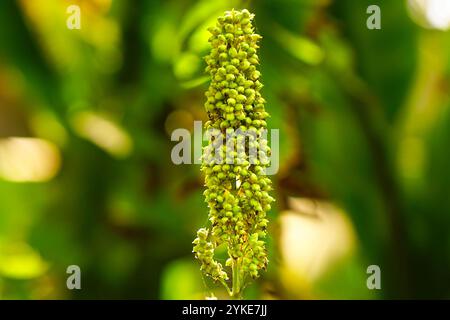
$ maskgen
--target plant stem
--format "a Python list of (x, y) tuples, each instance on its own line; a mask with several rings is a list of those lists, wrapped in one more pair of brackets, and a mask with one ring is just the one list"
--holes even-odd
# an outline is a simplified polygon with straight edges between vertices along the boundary
[(232, 268), (232, 292), (231, 297), (234, 299), (241, 299), (241, 295), (240, 270), (240, 266), (239, 259), (237, 259), (233, 261)]
[(220, 281), (223, 286), (224, 286), (227, 292), (231, 297), (232, 295), (233, 294), (228, 285), (225, 281), (221, 279)]

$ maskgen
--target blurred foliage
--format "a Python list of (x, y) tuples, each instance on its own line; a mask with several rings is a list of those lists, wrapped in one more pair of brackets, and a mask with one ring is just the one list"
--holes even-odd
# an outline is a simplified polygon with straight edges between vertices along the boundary
[[(258, 33), (262, 35), (261, 66), (270, 128), (280, 128), (280, 172), (273, 177), (277, 203), (271, 213), (270, 270), (249, 289), (247, 298), (450, 298), (450, 171), (447, 166), (450, 162), (450, 32), (421, 28), (409, 15), (407, 1), (330, 0), (176, 1), (73, 0), (81, 9), (81, 31), (66, 28), (68, 2), (48, 0), (0, 1), (0, 299), (140, 298), (169, 299), (223, 297), (223, 293), (202, 277), (190, 250), (196, 229), (205, 222), (207, 210), (202, 194), (202, 179), (198, 165), (173, 165), (170, 159), (172, 129), (182, 127), (192, 130), (194, 120), (205, 120), (203, 91), (208, 87), (202, 58), (209, 50), (207, 28), (225, 10), (244, 7), (255, 13)], [(66, 268), (73, 263), (82, 269), (82, 290), (66, 290)], [(367, 265), (378, 264), (382, 271), (382, 291), (366, 289)], [(366, 7), (378, 3), (382, 14), (382, 30), (366, 29)]]

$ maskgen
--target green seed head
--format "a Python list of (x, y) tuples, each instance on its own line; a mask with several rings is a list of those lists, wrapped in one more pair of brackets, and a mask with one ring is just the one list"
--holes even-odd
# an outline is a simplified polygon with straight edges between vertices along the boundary
[[(263, 175), (266, 162), (260, 161), (250, 163), (248, 148), (235, 148), (228, 144), (218, 151), (222, 156), (229, 150), (226, 163), (218, 164), (211, 158), (203, 157), (202, 170), (205, 175), (206, 190), (204, 195), (209, 207), (209, 219), (211, 226), (199, 230), (193, 243), (195, 256), (201, 262), (201, 269), (205, 274), (227, 286), (226, 281), (231, 275), (239, 277), (238, 283), (250, 278), (257, 278), (261, 270), (265, 269), (268, 263), (264, 240), (268, 222), (266, 214), (273, 199), (269, 194), (271, 182), (269, 178)], [(217, 19), (217, 25), (210, 29), (210, 36), (211, 52), (205, 59), (211, 80), (210, 87), (206, 94), (207, 100), (205, 107), (209, 119), (205, 126), (205, 130), (218, 128), (223, 136), (230, 135), (239, 130), (253, 133), (249, 139), (237, 137), (236, 141), (251, 140), (251, 147), (268, 148), (267, 143), (261, 136), (261, 130), (266, 129), (267, 123), (262, 120), (269, 116), (264, 107), (265, 102), (260, 93), (262, 86), (260, 81), (261, 75), (257, 68), (259, 61), (257, 54), (259, 35), (255, 34), (252, 22), (254, 15), (245, 9), (241, 11), (228, 11)], [(229, 257), (223, 265), (215, 260), (214, 252), (217, 247), (225, 243)], [(206, 150), (214, 150), (216, 143), (212, 137)], [(228, 156), (232, 161), (228, 163)]]

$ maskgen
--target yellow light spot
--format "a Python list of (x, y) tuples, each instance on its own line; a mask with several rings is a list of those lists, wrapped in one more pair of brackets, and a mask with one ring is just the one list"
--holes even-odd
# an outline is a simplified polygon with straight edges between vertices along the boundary
[(0, 139), (0, 178), (10, 181), (19, 182), (39, 182), (46, 181), (54, 177), (60, 168), (60, 153), (56, 146), (52, 143), (43, 139), (32, 138), (10, 137), (11, 138)]
[(17, 244), (5, 247), (5, 246), (0, 247), (0, 276), (8, 278), (26, 280), (38, 277), (44, 274), (48, 268), (48, 264), (42, 259), (40, 255), (27, 245), (23, 243)]
[(112, 155), (120, 158), (128, 156), (131, 153), (133, 145), (132, 140), (128, 133), (116, 123), (102, 115), (87, 111), (76, 113), (72, 118), (72, 124), (76, 132), (81, 136), (92, 142)]
[(410, 12), (411, 16), (417, 23), (426, 27), (442, 30), (446, 30), (450, 29), (450, 1), (446, 0), (408, 0), (408, 8)]
[(280, 216), (281, 234), (280, 242), (283, 261), (281, 272), (281, 278), (287, 289), (293, 292), (307, 292), (313, 282), (319, 279), (335, 261), (351, 253), (355, 246), (355, 235), (351, 223), (343, 212), (329, 203), (316, 201), (305, 198), (290, 199), (291, 210), (285, 212)]

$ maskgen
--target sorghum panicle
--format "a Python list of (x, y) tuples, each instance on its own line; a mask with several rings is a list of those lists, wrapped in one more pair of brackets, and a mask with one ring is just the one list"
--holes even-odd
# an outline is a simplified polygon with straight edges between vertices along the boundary
[[(229, 257), (225, 264), (238, 272), (233, 272), (234, 281), (243, 284), (249, 277), (257, 278), (261, 269), (265, 269), (268, 262), (264, 239), (266, 235), (267, 220), (266, 214), (273, 199), (268, 193), (271, 189), (271, 181), (264, 173), (268, 163), (260, 158), (250, 162), (248, 151), (242, 144), (236, 143), (238, 147), (230, 153), (232, 161), (217, 161), (217, 152), (223, 160), (232, 146), (228, 142), (217, 147), (215, 138), (211, 138), (203, 153), (202, 170), (204, 172), (206, 189), (204, 195), (209, 207), (209, 220), (212, 226), (198, 230), (194, 250), (195, 256), (201, 263), (201, 269), (215, 280), (223, 282), (230, 278), (224, 268), (214, 257), (215, 248), (225, 243)], [(270, 155), (270, 150), (262, 133), (266, 128), (266, 118), (269, 116), (264, 107), (265, 102), (260, 93), (261, 88), (260, 73), (257, 69), (259, 62), (257, 52), (260, 35), (255, 34), (252, 24), (253, 15), (246, 9), (240, 11), (228, 11), (222, 16), (218, 18), (217, 25), (209, 30), (212, 35), (209, 40), (212, 47), (210, 54), (205, 57), (207, 65), (206, 71), (211, 75), (211, 82), (206, 95), (207, 99), (205, 106), (209, 118), (204, 127), (208, 130), (214, 129), (220, 132), (225, 142), (225, 136), (239, 129), (254, 134), (249, 136), (249, 146), (258, 148), (259, 154)], [(243, 137), (233, 137), (232, 144)]]

